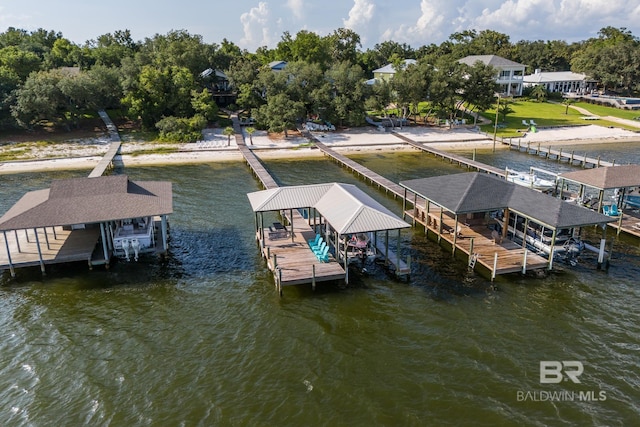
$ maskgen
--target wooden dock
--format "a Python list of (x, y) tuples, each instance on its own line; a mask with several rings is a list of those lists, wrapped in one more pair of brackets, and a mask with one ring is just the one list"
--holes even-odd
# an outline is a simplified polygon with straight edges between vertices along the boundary
[(105, 124), (109, 133), (111, 142), (110, 147), (100, 161), (89, 175), (89, 178), (102, 176), (107, 170), (113, 167), (115, 163), (120, 162), (119, 158), (121, 147), (121, 140), (117, 128), (104, 110), (100, 110), (98, 113)]
[[(453, 254), (459, 251), (466, 254), (470, 268), (474, 269), (477, 264), (482, 265), (489, 273), (492, 280), (498, 275), (519, 272), (524, 273), (530, 270), (540, 270), (549, 268), (549, 260), (526, 249), (521, 244), (517, 244), (510, 240), (506, 239), (496, 242), (492, 235), (492, 231), (484, 224), (471, 225), (457, 224), (461, 227), (459, 233), (455, 233), (455, 219), (446, 215), (438, 208), (431, 208), (428, 214), (421, 205), (418, 209), (405, 211), (405, 214), (424, 226), (427, 234), (431, 232), (433, 236), (437, 237), (438, 242), (445, 241), (451, 246)], [(442, 224), (439, 223), (442, 216)]]
[[(298, 211), (293, 211), (293, 219), (286, 217), (290, 222), (285, 236), (278, 235), (275, 239), (270, 238), (267, 233), (262, 241), (261, 248), (262, 255), (267, 261), (268, 268), (273, 272), (276, 286), (279, 291), (285, 286), (311, 283), (314, 289), (316, 283), (337, 280), (344, 280), (346, 274), (343, 266), (331, 256), (328, 263), (320, 262), (309, 246), (307, 241), (315, 239), (315, 233), (311, 227)], [(256, 238), (260, 241), (261, 237), (258, 231)]]
[(393, 195), (394, 198), (400, 197), (404, 197), (405, 189), (398, 184), (374, 172), (341, 154), (336, 152), (312, 136), (310, 136), (314, 141), (315, 145), (326, 155), (335, 161), (372, 184), (383, 190), (387, 193)]
[[(0, 250), (0, 269), (10, 269), (14, 276), (13, 269), (17, 267), (40, 266), (43, 272), (46, 265), (70, 262), (84, 261), (93, 266), (92, 256), (100, 235), (100, 228), (77, 230), (65, 230), (60, 226), (37, 229), (37, 239), (35, 230), (28, 230), (10, 231), (0, 234), (0, 246), (4, 250)], [(11, 259), (9, 260), (7, 253), (7, 246), (11, 254)], [(105, 263), (103, 259), (97, 263)], [(40, 247), (38, 251), (38, 242)]]
[(515, 150), (529, 154), (534, 155), (559, 162), (565, 162), (571, 165), (578, 166), (585, 168), (592, 168), (608, 166), (615, 166), (615, 160), (610, 162), (600, 158), (600, 156), (595, 157), (589, 157), (586, 152), (584, 155), (577, 154), (574, 150), (553, 149), (551, 146), (543, 146), (539, 143), (533, 145), (529, 142), (523, 144), (520, 139), (514, 141), (511, 139), (503, 139), (503, 144), (508, 145), (511, 150)]
[(622, 214), (616, 222), (608, 223), (607, 225), (615, 230), (618, 235), (622, 232), (635, 237), (640, 238), (640, 210), (633, 208), (625, 208), (621, 210)]
[(241, 126), (237, 114), (232, 114), (231, 117), (235, 134), (235, 138), (237, 146), (243, 157), (256, 177), (257, 177), (265, 189), (270, 189), (280, 187), (278, 185), (262, 163), (255, 155), (253, 152), (245, 143)]
[(505, 178), (505, 171), (495, 167), (467, 158), (463, 156), (426, 146), (423, 143), (417, 142), (403, 135), (393, 132), (391, 133), (400, 139), (404, 142), (418, 149), (431, 154), (438, 158), (449, 161), (449, 162), (471, 170), (476, 170), (480, 172), (484, 172)]

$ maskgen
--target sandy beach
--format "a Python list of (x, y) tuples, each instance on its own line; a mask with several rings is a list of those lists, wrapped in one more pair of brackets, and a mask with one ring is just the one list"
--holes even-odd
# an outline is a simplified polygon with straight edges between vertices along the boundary
[[(207, 163), (226, 161), (241, 161), (242, 157), (236, 146), (234, 138), (229, 139), (222, 134), (222, 129), (206, 129), (203, 133), (203, 139), (197, 143), (180, 144), (124, 142), (122, 146), (122, 160), (125, 166)], [(0, 174), (6, 174), (52, 170), (91, 169), (96, 165), (109, 146), (109, 140), (107, 136), (51, 145), (31, 149), (26, 160), (0, 162)], [(557, 147), (579, 144), (598, 143), (640, 143), (640, 133), (625, 130), (594, 125), (541, 129), (534, 133), (530, 132), (523, 134), (521, 141)], [(372, 127), (363, 127), (330, 132), (313, 132), (315, 137), (329, 147), (340, 152), (357, 152), (415, 150), (391, 132), (382, 132)], [(439, 128), (405, 127), (393, 129), (396, 133), (427, 145), (446, 150), (457, 150), (473, 148), (492, 148), (493, 138), (470, 127)], [(260, 158), (290, 158), (322, 156), (320, 150), (314, 148), (312, 142), (298, 134), (286, 138), (271, 136), (264, 131), (256, 131), (251, 138), (245, 134), (245, 142)], [(151, 150), (166, 149), (173, 152), (159, 154), (148, 154)], [(0, 152), (14, 149), (9, 142), (0, 146)], [(499, 144), (498, 148), (507, 147)]]

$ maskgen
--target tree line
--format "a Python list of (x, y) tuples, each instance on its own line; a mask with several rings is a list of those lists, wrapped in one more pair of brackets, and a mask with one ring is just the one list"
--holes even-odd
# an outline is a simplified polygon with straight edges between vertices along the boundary
[[(159, 131), (161, 139), (195, 141), (203, 127), (217, 119), (219, 111), (211, 94), (218, 83), (216, 73), (202, 73), (208, 69), (223, 71), (228, 77), (237, 96), (235, 108), (247, 110), (260, 126), (273, 131), (286, 131), (302, 119), (317, 118), (340, 125), (361, 125), (367, 111), (376, 110), (385, 114), (388, 105), (395, 105), (395, 113), (407, 117), (418, 114), (444, 118), (454, 118), (461, 107), (483, 111), (494, 103), (495, 70), (480, 63), (470, 67), (457, 61), (467, 55), (495, 54), (526, 65), (528, 74), (534, 70), (582, 72), (599, 81), (606, 89), (629, 95), (640, 91), (640, 51), (638, 38), (625, 28), (606, 27), (600, 30), (597, 36), (580, 42), (548, 41), (525, 41), (511, 42), (508, 35), (489, 30), (456, 32), (440, 45), (432, 44), (414, 48), (406, 44), (386, 41), (362, 51), (359, 34), (341, 27), (325, 37), (303, 29), (294, 35), (285, 31), (275, 48), (261, 47), (250, 53), (225, 39), (218, 43), (205, 43), (201, 37), (182, 30), (134, 41), (128, 29), (102, 35), (81, 45), (74, 44), (57, 32), (41, 29), (31, 32), (10, 27), (0, 35), (0, 128), (35, 128), (46, 124), (68, 129), (76, 128), (86, 112), (101, 109), (119, 109), (146, 128)], [(393, 79), (369, 85), (362, 83), (372, 77), (372, 71), (389, 63), (398, 71)], [(273, 72), (267, 65), (273, 61), (287, 61), (284, 72)], [(415, 59), (415, 63), (407, 65), (404, 59)]]

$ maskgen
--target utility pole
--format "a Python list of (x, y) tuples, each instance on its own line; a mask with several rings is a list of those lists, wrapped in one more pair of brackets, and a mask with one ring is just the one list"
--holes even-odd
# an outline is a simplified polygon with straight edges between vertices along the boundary
[(500, 95), (498, 92), (497, 97), (497, 104), (495, 120), (494, 125), (493, 145), (493, 152), (497, 151), (496, 150), (496, 145), (497, 125), (499, 113), (500, 99)]

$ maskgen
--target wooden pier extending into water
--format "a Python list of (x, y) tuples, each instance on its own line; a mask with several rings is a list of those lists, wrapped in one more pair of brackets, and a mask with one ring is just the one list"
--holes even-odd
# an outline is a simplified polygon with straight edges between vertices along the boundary
[(444, 160), (448, 160), (452, 164), (457, 164), (462, 167), (465, 167), (470, 170), (475, 170), (495, 175), (500, 177), (505, 178), (505, 171), (495, 167), (467, 158), (463, 156), (426, 146), (422, 143), (413, 140), (405, 136), (395, 132), (391, 133), (400, 139), (404, 142), (418, 149), (431, 154)]
[(539, 143), (533, 145), (529, 142), (523, 144), (521, 140), (514, 141), (511, 139), (503, 139), (502, 143), (509, 146), (510, 149), (541, 157), (559, 162), (565, 162), (571, 165), (578, 166), (585, 168), (592, 168), (608, 166), (615, 166), (615, 160), (610, 162), (601, 159), (600, 156), (595, 157), (589, 157), (586, 152), (584, 155), (576, 154), (575, 150), (566, 149), (554, 149), (550, 146), (543, 146)]
[(117, 128), (104, 110), (100, 110), (98, 113), (105, 124), (109, 133), (111, 142), (109, 149), (89, 175), (89, 178), (102, 176), (105, 172), (117, 163), (121, 163), (119, 157), (121, 153), (121, 140)]

